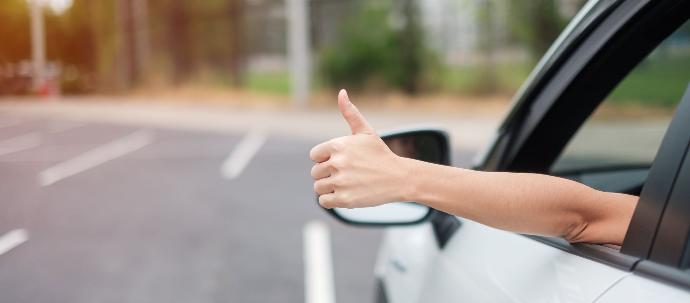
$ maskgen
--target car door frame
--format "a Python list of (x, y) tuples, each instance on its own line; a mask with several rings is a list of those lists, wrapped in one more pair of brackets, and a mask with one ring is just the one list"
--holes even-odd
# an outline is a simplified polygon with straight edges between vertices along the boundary
[(655, 165), (658, 160), (660, 166), (675, 165), (676, 169), (666, 177), (665, 184), (656, 185), (670, 188), (663, 212), (647, 259), (640, 262), (635, 266), (635, 273), (654, 279), (688, 288), (690, 288), (690, 240), (690, 131), (690, 84), (689, 84), (676, 112), (662, 144), (661, 154), (668, 158), (655, 160)]
[[(690, 13), (690, 3), (686, 1), (628, 1), (610, 2), (600, 14), (574, 36), (570, 34), (570, 41), (564, 45), (555, 44), (551, 55), (556, 58), (545, 58), (517, 97), (513, 107), (500, 128), (491, 146), (476, 168), (481, 170), (547, 173), (570, 139), (597, 107), (625, 76), (669, 35), (687, 20)], [(646, 184), (661, 183), (671, 175), (659, 173), (652, 175), (651, 170), (632, 223), (637, 227), (629, 230), (621, 251), (600, 245), (577, 244), (573, 245), (559, 239), (534, 236), (527, 236), (535, 240), (577, 255), (626, 270), (631, 271), (639, 261), (648, 257), (671, 188), (658, 187), (653, 189)]]

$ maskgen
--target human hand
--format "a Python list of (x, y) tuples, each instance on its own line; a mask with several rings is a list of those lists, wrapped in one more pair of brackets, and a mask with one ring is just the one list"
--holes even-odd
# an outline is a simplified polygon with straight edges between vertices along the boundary
[(316, 164), (312, 167), (311, 174), (314, 179), (314, 190), (319, 196), (319, 202), (322, 207), (329, 208), (339, 207), (348, 208), (355, 208), (366, 207), (404, 200), (403, 188), (409, 171), (405, 159), (398, 156), (392, 152), (349, 99), (345, 90), (340, 90), (338, 97), (338, 108), (350, 127), (352, 135), (333, 139), (315, 146), (310, 153), (310, 157)]

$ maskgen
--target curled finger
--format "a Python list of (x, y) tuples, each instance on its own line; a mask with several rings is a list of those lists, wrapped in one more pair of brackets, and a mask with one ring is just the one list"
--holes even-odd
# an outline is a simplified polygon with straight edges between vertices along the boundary
[(322, 195), (332, 193), (334, 192), (334, 185), (331, 179), (329, 178), (323, 178), (325, 179), (320, 179), (315, 181), (314, 184), (314, 190), (317, 194)]

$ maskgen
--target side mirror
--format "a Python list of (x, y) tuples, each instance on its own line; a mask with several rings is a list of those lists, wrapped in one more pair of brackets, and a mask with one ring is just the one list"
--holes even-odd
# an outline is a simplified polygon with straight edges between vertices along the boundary
[[(436, 129), (412, 129), (385, 133), (380, 136), (393, 152), (400, 156), (443, 165), (450, 165), (450, 149), (448, 136), (444, 131)], [(418, 224), (425, 221), (431, 214), (433, 210), (426, 206), (410, 201), (402, 201), (373, 207), (353, 209), (337, 208), (326, 210), (332, 215), (342, 222), (357, 225), (382, 226)]]

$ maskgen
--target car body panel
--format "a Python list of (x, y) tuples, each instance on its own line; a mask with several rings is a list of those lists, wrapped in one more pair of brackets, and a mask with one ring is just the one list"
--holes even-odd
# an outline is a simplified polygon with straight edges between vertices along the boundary
[(690, 291), (659, 282), (637, 275), (631, 275), (624, 278), (603, 295), (600, 299), (595, 302), (600, 303), (641, 303), (646, 302), (683, 303), (690, 302)]
[(385, 289), (395, 289), (396, 291), (387, 293), (389, 302), (410, 303), (417, 302), (427, 278), (431, 264), (438, 256), (440, 250), (434, 238), (431, 224), (427, 223), (421, 225), (386, 229), (377, 259), (375, 276), (384, 283)]
[[(456, 302), (460, 300), (471, 302), (592, 302), (618, 281), (631, 273), (595, 261), (571, 254), (521, 235), (492, 228), (463, 218), (463, 225), (442, 251), (435, 247), (432, 232), (427, 224), (415, 229), (391, 229), (386, 234), (385, 247), (379, 257), (379, 264), (388, 269), (380, 273), (385, 280), (386, 289), (393, 290), (387, 293), (389, 302)], [(406, 268), (404, 272), (396, 269), (396, 261)]]

